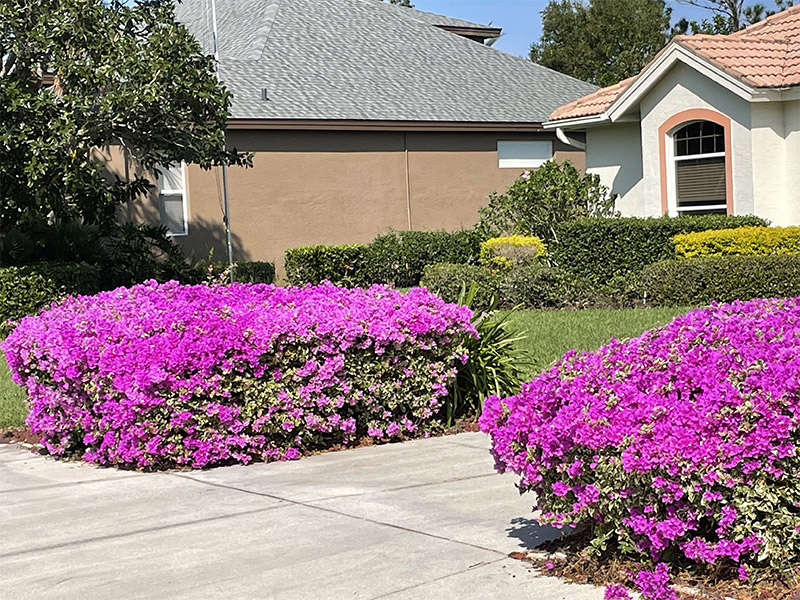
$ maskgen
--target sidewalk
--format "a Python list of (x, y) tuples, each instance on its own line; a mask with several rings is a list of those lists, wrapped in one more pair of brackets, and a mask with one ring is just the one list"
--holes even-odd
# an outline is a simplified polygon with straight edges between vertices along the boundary
[(200, 472), (142, 474), (53, 461), (9, 446), (0, 446), (0, 597), (12, 599), (227, 599), (467, 599), (513, 598), (517, 600), (602, 599), (602, 589), (564, 584), (555, 579), (538, 576), (520, 561), (507, 558), (508, 554), (558, 534), (538, 527), (530, 520), (531, 498), (517, 495), (513, 477), (494, 474), (487, 438), (478, 432), (325, 454), (287, 463), (229, 467)]

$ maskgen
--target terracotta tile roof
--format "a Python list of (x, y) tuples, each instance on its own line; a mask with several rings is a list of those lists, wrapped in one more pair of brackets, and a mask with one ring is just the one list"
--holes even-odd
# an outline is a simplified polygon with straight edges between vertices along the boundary
[[(730, 35), (686, 35), (676, 36), (673, 41), (745, 83), (755, 88), (779, 88), (800, 85), (800, 5), (783, 11), (745, 29)], [(595, 115), (605, 112), (637, 77), (632, 77), (560, 107), (549, 116), (551, 121)]]
[(574, 118), (582, 116), (588, 116), (601, 113), (608, 108), (636, 77), (632, 77), (619, 82), (612, 86), (602, 88), (588, 95), (560, 107), (550, 115), (550, 120), (558, 120), (568, 118)]

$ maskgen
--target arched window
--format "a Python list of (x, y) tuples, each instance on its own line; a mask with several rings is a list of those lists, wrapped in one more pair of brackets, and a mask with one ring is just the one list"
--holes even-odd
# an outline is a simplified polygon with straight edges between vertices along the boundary
[(670, 213), (675, 214), (726, 214), (727, 206), (725, 129), (722, 125), (706, 120), (698, 120), (684, 124), (673, 132), (674, 191)]

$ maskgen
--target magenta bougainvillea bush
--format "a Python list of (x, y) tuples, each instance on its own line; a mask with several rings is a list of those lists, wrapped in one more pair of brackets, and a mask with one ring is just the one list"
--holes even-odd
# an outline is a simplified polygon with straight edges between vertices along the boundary
[(404, 294), (385, 287), (347, 290), (328, 284), (294, 289), (250, 284), (187, 286), (149, 282), (92, 296), (71, 298), (39, 315), (25, 318), (2, 345), (15, 380), (26, 387), (31, 400), (28, 424), (51, 454), (77, 456), (97, 464), (156, 469), (180, 464), (200, 468), (224, 463), (292, 459), (307, 451), (351, 442), (363, 436), (382, 439), (425, 434), (439, 426), (437, 414), (460, 361), (467, 360), (461, 345), (466, 334), (474, 335), (469, 308), (445, 303), (422, 288)]
[[(783, 299), (718, 305), (688, 313), (661, 329), (624, 342), (615, 341), (591, 354), (572, 352), (525, 386), (519, 396), (487, 399), (481, 421), (482, 430), (491, 435), (498, 470), (519, 473), (521, 489), (535, 493), (539, 522), (558, 526), (588, 524), (594, 527), (590, 553), (613, 547), (641, 559), (644, 567), (629, 581), (651, 600), (674, 598), (669, 586), (669, 568), (675, 564), (712, 563), (745, 580), (754, 567), (783, 572), (800, 557), (800, 324), (800, 299)], [(607, 597), (625, 597), (622, 587), (608, 588)]]

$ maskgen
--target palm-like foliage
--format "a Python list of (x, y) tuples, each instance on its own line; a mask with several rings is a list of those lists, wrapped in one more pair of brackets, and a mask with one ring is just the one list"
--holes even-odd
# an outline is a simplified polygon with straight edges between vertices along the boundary
[[(508, 320), (509, 313), (501, 314), (496, 309), (499, 300), (494, 296), (487, 311), (475, 311), (472, 322), (478, 333), (478, 338), (468, 337), (465, 343), (467, 350), (468, 360), (459, 370), (445, 408), (448, 425), (452, 425), (455, 419), (468, 416), (480, 416), (485, 398), (493, 395), (510, 395), (518, 391), (527, 369), (532, 363), (530, 354), (518, 345), (525, 337), (514, 332)], [(468, 289), (464, 285), (458, 303), (471, 307), (476, 296), (477, 286), (473, 283)]]

